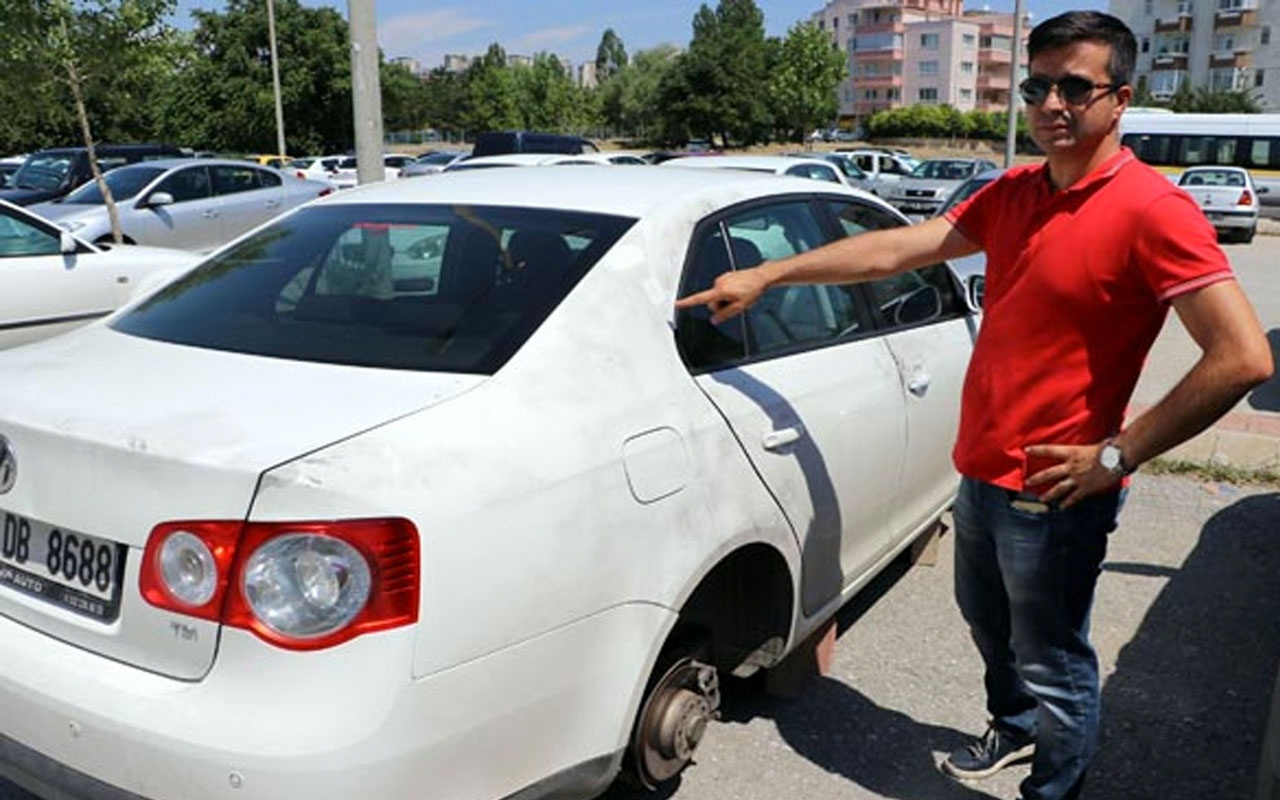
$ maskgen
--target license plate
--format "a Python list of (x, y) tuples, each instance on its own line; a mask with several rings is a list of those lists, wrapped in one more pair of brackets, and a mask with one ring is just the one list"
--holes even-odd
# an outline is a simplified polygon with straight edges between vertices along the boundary
[(118, 616), (126, 546), (82, 533), (71, 531), (0, 510), (0, 585), (41, 599), (60, 607), (102, 622), (111, 622)]
[(1212, 220), (1220, 220), (1225, 219), (1225, 215), (1220, 213), (1207, 212), (1206, 215), (1207, 219)]

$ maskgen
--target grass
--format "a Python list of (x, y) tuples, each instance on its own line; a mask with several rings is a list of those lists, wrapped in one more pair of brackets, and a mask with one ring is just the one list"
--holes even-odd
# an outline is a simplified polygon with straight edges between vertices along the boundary
[(1158, 458), (1142, 466), (1143, 473), (1159, 475), (1179, 475), (1193, 477), (1208, 481), (1232, 484), (1265, 486), (1280, 488), (1280, 469), (1273, 467), (1251, 468), (1211, 462), (1197, 462), (1178, 459)]

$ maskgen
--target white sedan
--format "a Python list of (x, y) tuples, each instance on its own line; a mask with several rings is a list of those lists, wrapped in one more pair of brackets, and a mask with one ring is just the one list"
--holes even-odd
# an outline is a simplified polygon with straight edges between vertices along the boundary
[(720, 676), (776, 667), (945, 511), (957, 486), (949, 458), (975, 315), (952, 271), (942, 264), (871, 285), (778, 287), (742, 318), (712, 326), (704, 309), (676, 313), (673, 302), (730, 270), (906, 220), (878, 199), (836, 184), (736, 171), (550, 167), (466, 171), (363, 187), (309, 204), (229, 246), (108, 323), (0, 355), (0, 735), (3, 772), (69, 791), (91, 783), (107, 794), (165, 800), (279, 800), (594, 797), (624, 768), (650, 787), (670, 782), (690, 761), (704, 729), (714, 736)]
[[(335, 191), (331, 182), (297, 178), (280, 170), (238, 160), (185, 158), (152, 160), (121, 166), (102, 175), (116, 203), (125, 243), (209, 251), (296, 206)], [(31, 208), (83, 238), (97, 242), (112, 242), (111, 223), (103, 196), (96, 182), (90, 181), (58, 201), (39, 204)]]
[(134, 297), (196, 263), (199, 257), (183, 251), (131, 246), (96, 246), (77, 238), (28, 210), (0, 199), (0, 349), (55, 335), (105, 316)]

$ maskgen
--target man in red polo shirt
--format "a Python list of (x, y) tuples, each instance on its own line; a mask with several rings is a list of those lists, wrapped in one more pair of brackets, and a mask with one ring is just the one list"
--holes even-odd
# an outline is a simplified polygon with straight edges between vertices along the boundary
[[(745, 310), (771, 285), (865, 281), (986, 250), (985, 316), (967, 374), (954, 460), (962, 479), (956, 502), (956, 599), (984, 662), (990, 727), (980, 740), (947, 756), (942, 769), (958, 779), (982, 779), (1017, 761), (1032, 759), (1031, 772), (1021, 786), (1022, 800), (1077, 798), (1097, 743), (1100, 686), (1096, 656), (1088, 638), (1089, 613), (1108, 534), (1115, 528), (1124, 477), (1141, 464), (1203, 430), (1273, 372), (1271, 352), (1255, 313), (1237, 283), (1208, 223), (1192, 200), (1120, 145), (1118, 123), (1133, 94), (1129, 82), (1137, 52), (1133, 34), (1119, 19), (1097, 11), (1063, 13), (1036, 26), (1029, 36), (1030, 77), (1018, 87), (1027, 107), (1031, 136), (1046, 154), (1046, 163), (1015, 168), (945, 215), (913, 226), (860, 235), (806, 253), (720, 276), (712, 289), (678, 300), (680, 309), (706, 303), (717, 323)], [(1203, 353), (1197, 363), (1162, 401), (1125, 426), (1124, 412), (1145, 358), (1171, 305)]]

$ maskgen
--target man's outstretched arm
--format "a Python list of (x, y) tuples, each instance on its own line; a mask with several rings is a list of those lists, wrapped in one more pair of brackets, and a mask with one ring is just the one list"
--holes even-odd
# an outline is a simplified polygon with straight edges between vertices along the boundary
[(718, 323), (739, 314), (751, 305), (769, 288), (779, 285), (810, 284), (839, 284), (870, 280), (977, 252), (980, 248), (968, 240), (945, 218), (937, 217), (918, 224), (847, 237), (809, 251), (785, 258), (766, 262), (752, 269), (737, 270), (720, 275), (711, 288), (679, 299), (675, 306), (682, 309), (705, 304), (712, 312), (712, 321)]

